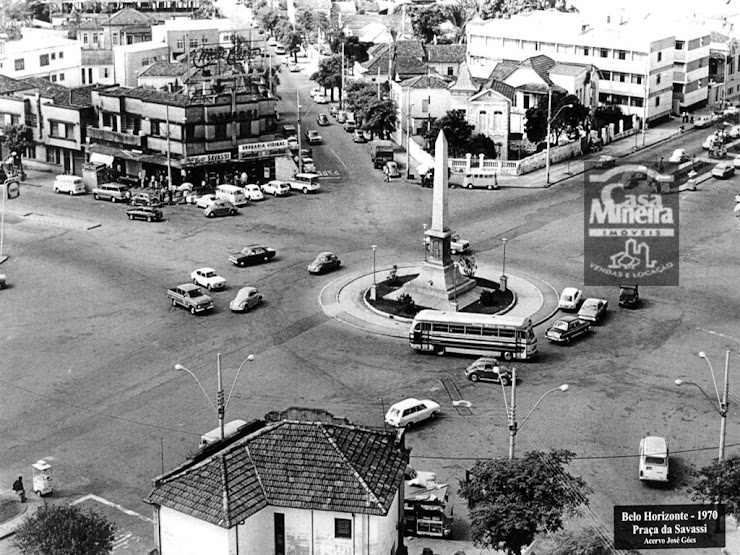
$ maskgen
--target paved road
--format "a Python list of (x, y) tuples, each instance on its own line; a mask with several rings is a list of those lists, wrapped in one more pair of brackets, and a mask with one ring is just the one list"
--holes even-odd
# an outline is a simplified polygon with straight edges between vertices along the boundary
[[(213, 399), (217, 353), (222, 353), (226, 387), (249, 353), (257, 356), (240, 374), (226, 417), (248, 419), (291, 406), (318, 406), (362, 424), (380, 425), (387, 404), (411, 395), (435, 398), (445, 407), (445, 417), (409, 433), (413, 463), (457, 484), (475, 457), (505, 456), (509, 442), (501, 391), (496, 386), (464, 382), (462, 372), (469, 358), (415, 355), (402, 340), (368, 334), (325, 317), (317, 302), (322, 287), (341, 274), (309, 276), (304, 268), (319, 250), (335, 250), (350, 269), (372, 268), (372, 244), (378, 245), (379, 262), (419, 261), (423, 224), (430, 220), (431, 191), (406, 182), (383, 183), (379, 172), (371, 168), (366, 145), (354, 145), (335, 124), (322, 130), (327, 144), (315, 148), (317, 164), (346, 166), (346, 178), (323, 180), (321, 194), (268, 200), (245, 208), (241, 216), (210, 221), (192, 206), (167, 207), (165, 223), (127, 222), (123, 206), (53, 195), (48, 184), (24, 189), (22, 197), (6, 205), (5, 248), (12, 258), (2, 266), (12, 287), (0, 292), (0, 386), (4, 400), (0, 413), (0, 484), (10, 485), (18, 472), (30, 476), (30, 464), (41, 457), (55, 464), (55, 499), (69, 501), (93, 494), (147, 517), (150, 480), (195, 450), (199, 435), (216, 426), (215, 413), (191, 378), (173, 369), (179, 362), (197, 374)], [(740, 176), (724, 182), (709, 181), (699, 192), (681, 194), (682, 274), (679, 288), (645, 288), (642, 310), (618, 311), (613, 288), (588, 288), (587, 295), (606, 297), (614, 307), (606, 323), (587, 339), (562, 348), (543, 343), (539, 360), (520, 366), (519, 414), (527, 413), (544, 391), (567, 382), (571, 391), (547, 397), (517, 436), (517, 452), (565, 446), (579, 455), (572, 468), (593, 487), (591, 520), (609, 529), (613, 504), (686, 502), (689, 469), (707, 464), (715, 454), (719, 421), (702, 396), (672, 385), (679, 376), (712, 388), (706, 364), (694, 354), (706, 350), (718, 369), (726, 346), (737, 350), (738, 256), (730, 203)], [(507, 237), (507, 263), (541, 277), (559, 288), (582, 283), (582, 199), (579, 179), (544, 190), (451, 191), (450, 212), (454, 227), (470, 240), (481, 263), (501, 264), (501, 239)], [(164, 289), (188, 280), (189, 271), (204, 264), (217, 268), (232, 287), (216, 295), (215, 313), (196, 317), (168, 305)], [(669, 437), (679, 477), (670, 489), (647, 489), (636, 478), (638, 440), (649, 432)], [(278, 258), (267, 265), (242, 269), (227, 264), (226, 253), (248, 243), (263, 243), (278, 248)], [(248, 315), (233, 315), (226, 307), (237, 286), (254, 283), (265, 293), (267, 304)], [(440, 380), (451, 377), (473, 405), (471, 417), (458, 416)], [(740, 442), (735, 405), (731, 405), (727, 452), (735, 453)], [(296, 73), (285, 82), (307, 93), (311, 83)], [(71, 218), (57, 221), (24, 217), (29, 212)], [(467, 534), (462, 518), (455, 534)], [(680, 139), (692, 143), (698, 133)]]

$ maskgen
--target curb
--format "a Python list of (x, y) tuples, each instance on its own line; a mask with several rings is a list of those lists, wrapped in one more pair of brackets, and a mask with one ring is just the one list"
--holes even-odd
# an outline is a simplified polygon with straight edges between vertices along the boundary
[(25, 516), (27, 512), (29, 506), (27, 501), (23, 506), (21, 512), (5, 521), (0, 523), (0, 540), (8, 538), (16, 533), (15, 529), (20, 520)]

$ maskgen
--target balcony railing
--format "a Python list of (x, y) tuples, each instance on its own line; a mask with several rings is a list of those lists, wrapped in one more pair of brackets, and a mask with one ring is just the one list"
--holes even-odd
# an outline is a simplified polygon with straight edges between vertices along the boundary
[(145, 146), (141, 136), (131, 134), (118, 132), (109, 130), (91, 127), (88, 126), (87, 133), (90, 140), (98, 140), (130, 147), (141, 147)]

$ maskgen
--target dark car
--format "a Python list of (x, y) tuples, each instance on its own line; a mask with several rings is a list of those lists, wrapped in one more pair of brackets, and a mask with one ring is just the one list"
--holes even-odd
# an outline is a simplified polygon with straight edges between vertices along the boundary
[(335, 253), (328, 252), (321, 252), (316, 258), (308, 267), (309, 274), (320, 274), (340, 268), (341, 262)]
[(162, 211), (156, 208), (147, 206), (141, 206), (127, 210), (127, 217), (131, 220), (138, 219), (150, 222), (155, 221), (161, 221), (163, 217)]
[(567, 343), (574, 338), (589, 332), (591, 328), (591, 323), (576, 316), (568, 316), (559, 319), (548, 329), (545, 336), (551, 341), (559, 343)]
[(319, 126), (326, 126), (330, 125), (330, 122), (326, 114), (322, 113), (321, 113), (317, 115), (317, 122)]
[(625, 308), (637, 308), (640, 301), (639, 292), (639, 288), (637, 284), (630, 285), (620, 284), (619, 306)]
[(470, 380), (474, 382), (481, 381), (487, 381), (509, 385), (512, 380), (512, 373), (507, 369), (499, 366), (497, 359), (489, 357), (481, 357), (467, 367), (465, 371), (465, 376)]
[(228, 259), (235, 265), (242, 267), (247, 265), (256, 264), (269, 261), (276, 256), (276, 251), (271, 248), (258, 245), (251, 245), (245, 247), (238, 252), (230, 255)]
[(155, 207), (163, 205), (159, 198), (155, 195), (150, 193), (145, 192), (141, 192), (133, 195), (129, 202), (133, 206), (153, 206)]

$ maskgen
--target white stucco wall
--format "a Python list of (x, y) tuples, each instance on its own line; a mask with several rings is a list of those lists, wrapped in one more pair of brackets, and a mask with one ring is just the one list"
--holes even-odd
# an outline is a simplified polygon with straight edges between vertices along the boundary
[(228, 530), (165, 507), (161, 507), (159, 511), (160, 535), (160, 555), (201, 555), (205, 554), (220, 555), (229, 555)]

